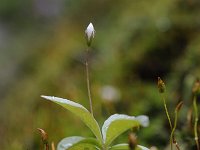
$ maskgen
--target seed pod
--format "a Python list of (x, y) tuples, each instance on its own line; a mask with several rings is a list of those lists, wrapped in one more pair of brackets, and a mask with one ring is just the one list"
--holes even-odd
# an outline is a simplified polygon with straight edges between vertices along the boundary
[(41, 128), (37, 128), (37, 129), (40, 133), (42, 140), (43, 143), (46, 144), (48, 143), (48, 136), (46, 132), (42, 129)]
[(160, 93), (164, 93), (165, 91), (165, 84), (161, 78), (159, 76), (158, 78), (158, 82), (157, 83), (158, 89)]

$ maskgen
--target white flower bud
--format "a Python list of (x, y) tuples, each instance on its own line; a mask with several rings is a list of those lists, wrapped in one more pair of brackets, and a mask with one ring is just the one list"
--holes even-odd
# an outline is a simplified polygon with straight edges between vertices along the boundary
[(95, 31), (92, 23), (90, 23), (85, 31), (86, 36), (87, 40), (87, 45), (90, 46), (93, 38), (94, 38), (95, 34)]

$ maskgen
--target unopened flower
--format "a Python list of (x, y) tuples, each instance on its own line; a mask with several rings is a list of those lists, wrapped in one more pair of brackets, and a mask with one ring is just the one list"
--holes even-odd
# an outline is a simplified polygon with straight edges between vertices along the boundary
[(94, 27), (92, 23), (90, 23), (85, 31), (87, 43), (88, 47), (89, 45), (90, 47), (93, 37), (94, 39), (95, 33)]

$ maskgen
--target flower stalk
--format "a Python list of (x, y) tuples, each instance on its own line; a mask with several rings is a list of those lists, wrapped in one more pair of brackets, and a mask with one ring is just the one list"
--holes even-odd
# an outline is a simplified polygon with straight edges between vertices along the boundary
[(89, 70), (89, 61), (88, 63), (89, 55), (89, 51), (92, 41), (93, 37), (94, 39), (95, 31), (92, 23), (90, 23), (85, 31), (86, 38), (87, 44), (88, 48), (87, 46), (86, 53), (86, 58), (85, 62), (86, 70), (86, 75), (87, 87), (88, 95), (90, 106), (90, 111), (93, 116), (93, 110), (92, 101), (91, 94), (90, 85)]
[(90, 106), (90, 111), (93, 116), (93, 110), (92, 101), (91, 94), (90, 85), (89, 70), (89, 65), (88, 61), (89, 55), (89, 46), (86, 51), (87, 55), (86, 53), (86, 59), (85, 63), (86, 69), (86, 75), (87, 87), (88, 95)]

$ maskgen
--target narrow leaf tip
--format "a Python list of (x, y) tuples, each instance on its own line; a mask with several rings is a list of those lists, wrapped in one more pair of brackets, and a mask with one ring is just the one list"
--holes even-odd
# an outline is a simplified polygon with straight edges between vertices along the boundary
[(41, 95), (42, 98), (49, 99), (51, 97), (49, 96)]

